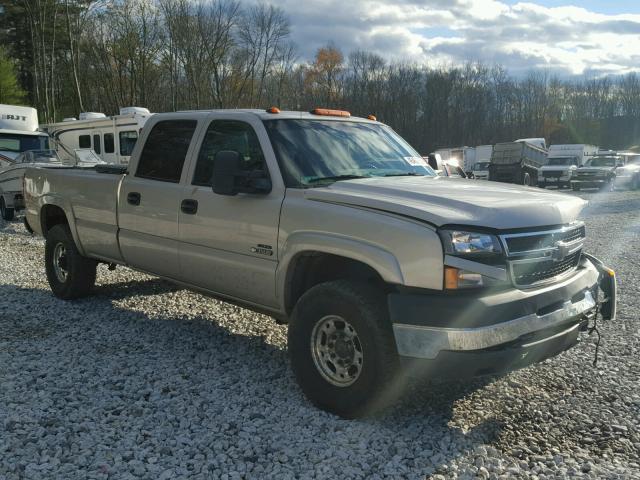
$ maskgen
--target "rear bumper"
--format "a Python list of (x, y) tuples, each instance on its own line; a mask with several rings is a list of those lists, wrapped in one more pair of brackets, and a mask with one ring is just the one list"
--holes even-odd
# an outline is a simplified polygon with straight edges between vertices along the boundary
[[(423, 364), (420, 368), (431, 373), (456, 371), (460, 374), (478, 375), (511, 370), (554, 356), (576, 344), (579, 330), (595, 315), (603, 276), (601, 269), (606, 268), (585, 257), (579, 269), (568, 279), (553, 285), (533, 290), (512, 289), (493, 293), (459, 294), (429, 294), (421, 295), (393, 294), (389, 296), (389, 307), (398, 353), (406, 361), (413, 363), (418, 360)], [(612, 295), (615, 306), (615, 287)]]

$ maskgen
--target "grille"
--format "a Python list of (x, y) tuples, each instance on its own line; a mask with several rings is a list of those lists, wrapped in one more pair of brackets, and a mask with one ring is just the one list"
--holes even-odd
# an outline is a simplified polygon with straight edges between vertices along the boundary
[(543, 170), (542, 175), (545, 178), (552, 177), (554, 178), (562, 176), (567, 174), (561, 171), (544, 171)]
[(581, 250), (568, 256), (561, 261), (546, 260), (538, 262), (522, 263), (511, 263), (513, 281), (516, 285), (527, 286), (559, 276), (569, 272), (577, 267), (579, 263), (581, 255)]
[[(517, 286), (530, 286), (546, 281), (550, 281), (559, 276), (570, 273), (578, 266), (581, 256), (581, 240), (585, 238), (585, 228), (583, 223), (571, 226), (548, 231), (504, 235), (502, 239), (508, 251), (508, 262), (513, 283)], [(562, 259), (563, 251), (566, 256)]]
[(563, 241), (567, 242), (579, 239), (585, 237), (585, 228), (583, 224), (572, 229), (541, 233), (539, 234), (533, 233), (529, 235), (507, 237), (506, 242), (510, 255), (518, 253), (525, 253), (530, 251), (548, 248), (553, 248), (557, 241)]

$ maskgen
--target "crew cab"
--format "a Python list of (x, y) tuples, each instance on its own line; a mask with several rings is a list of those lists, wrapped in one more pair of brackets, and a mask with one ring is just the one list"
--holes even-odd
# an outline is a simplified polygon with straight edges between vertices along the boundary
[(579, 166), (579, 158), (570, 156), (568, 157), (554, 157), (548, 159), (548, 163), (539, 169), (538, 180), (538, 186), (544, 188), (550, 185), (554, 185), (560, 188), (570, 186), (572, 178)]
[(44, 262), (52, 293), (65, 300), (89, 295), (96, 278), (96, 264), (124, 265), (168, 279), (195, 290), (269, 315), (288, 325), (288, 350), (297, 381), (308, 398), (319, 407), (350, 419), (382, 408), (400, 394), (402, 373), (453, 378), (506, 372), (553, 356), (577, 344), (580, 331), (600, 313), (606, 320), (615, 317), (615, 276), (612, 270), (582, 250), (587, 230), (577, 218), (586, 201), (579, 198), (531, 188), (437, 176), (418, 153), (388, 126), (341, 111), (318, 109), (308, 112), (282, 112), (274, 107), (267, 110), (220, 110), (156, 114), (146, 122), (127, 166), (99, 166), (92, 170), (31, 168), (25, 176), (27, 218), (36, 232), (46, 237)]
[(612, 155), (599, 155), (591, 158), (582, 166), (575, 171), (571, 178), (570, 183), (573, 190), (578, 191), (584, 188), (610, 189), (614, 188), (617, 169), (625, 166), (625, 161), (623, 157)]

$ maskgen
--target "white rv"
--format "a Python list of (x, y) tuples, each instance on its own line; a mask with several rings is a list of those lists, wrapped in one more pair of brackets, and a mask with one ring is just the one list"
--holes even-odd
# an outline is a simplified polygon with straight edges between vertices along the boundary
[(7, 166), (21, 153), (28, 150), (40, 150), (49, 148), (48, 137), (45, 133), (38, 131), (38, 118), (36, 108), (0, 104), (0, 167)]
[(121, 164), (128, 164), (131, 153), (136, 142), (140, 131), (151, 114), (148, 109), (139, 107), (120, 108), (120, 114), (108, 117), (102, 113), (86, 112), (80, 114), (79, 119), (69, 118), (57, 123), (45, 125), (45, 129), (49, 134), (53, 145), (61, 159), (73, 158), (75, 150), (91, 148), (99, 158), (108, 163)]

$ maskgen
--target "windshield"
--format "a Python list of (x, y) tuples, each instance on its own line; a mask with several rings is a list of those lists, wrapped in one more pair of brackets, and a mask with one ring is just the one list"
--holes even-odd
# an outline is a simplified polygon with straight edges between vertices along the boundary
[(49, 148), (48, 137), (41, 135), (26, 135), (16, 134), (0, 133), (0, 151), (5, 151), (17, 153), (23, 152), (29, 150), (36, 150), (47, 149)]
[(473, 166), (473, 170), (477, 170), (475, 171), (482, 170), (488, 170), (490, 163), (491, 162), (478, 162)]
[(588, 161), (586, 165), (592, 167), (612, 167), (616, 165), (617, 157), (602, 157), (600, 158), (593, 158)]
[(572, 157), (562, 157), (558, 158), (550, 158), (548, 162), (548, 165), (555, 166), (568, 166), (572, 165), (576, 163), (576, 159)]
[(401, 176), (406, 175), (435, 176), (435, 172), (428, 166), (426, 161), (400, 137), (388, 127), (382, 125), (359, 122), (328, 120), (306, 120), (286, 119), (264, 121), (287, 187), (303, 187), (327, 184), (338, 180), (378, 176)]
[(31, 151), (25, 152), (22, 158), (22, 162), (35, 163), (44, 163), (59, 162), (60, 160), (57, 154), (54, 150), (35, 150)]

